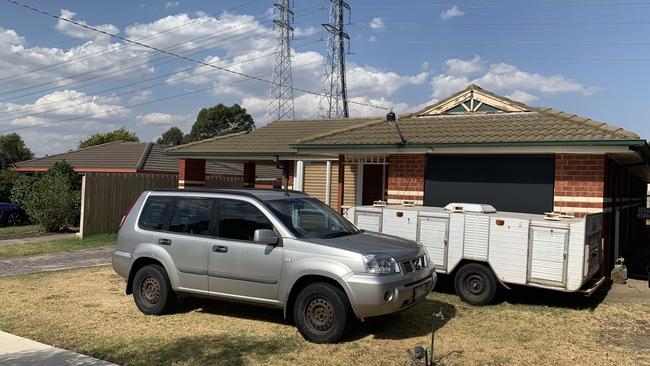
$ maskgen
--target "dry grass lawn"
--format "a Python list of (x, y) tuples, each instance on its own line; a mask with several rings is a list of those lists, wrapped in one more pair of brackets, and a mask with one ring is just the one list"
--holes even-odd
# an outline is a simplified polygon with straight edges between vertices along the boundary
[(429, 343), (431, 312), (442, 310), (447, 318), (436, 333), (436, 358), (449, 365), (633, 365), (650, 364), (650, 303), (583, 302), (577, 309), (575, 299), (556, 298), (551, 294), (537, 292), (496, 305), (478, 308), (462, 304), (454, 294), (431, 293), (425, 302), (401, 314), (365, 324), (355, 324), (353, 331), (343, 343), (334, 345), (317, 345), (304, 341), (294, 327), (283, 322), (281, 311), (203, 300), (183, 300), (175, 314), (158, 317), (141, 315), (130, 297), (124, 294), (124, 282), (107, 267), (96, 268), (0, 279), (0, 329), (56, 346), (65, 348), (124, 365), (227, 365), (250, 364), (295, 365), (345, 365), (360, 364), (383, 365), (408, 365), (407, 349)]

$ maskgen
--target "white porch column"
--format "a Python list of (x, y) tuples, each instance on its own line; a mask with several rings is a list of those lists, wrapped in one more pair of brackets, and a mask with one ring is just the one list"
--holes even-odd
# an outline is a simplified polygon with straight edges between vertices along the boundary
[(293, 186), (293, 190), (299, 191), (303, 191), (304, 189), (304, 163), (302, 160), (298, 160), (297, 162), (296, 160), (295, 171)]
[(327, 205), (331, 205), (331, 171), (332, 165), (330, 160), (326, 160), (326, 171), (325, 192), (325, 201)]

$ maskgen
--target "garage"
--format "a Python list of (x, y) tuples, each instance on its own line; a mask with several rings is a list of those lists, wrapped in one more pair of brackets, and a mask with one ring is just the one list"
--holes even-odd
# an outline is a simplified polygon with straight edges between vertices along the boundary
[(484, 203), (493, 205), (497, 210), (530, 213), (541, 213), (553, 211), (554, 195), (554, 180), (555, 160), (553, 156), (508, 155), (475, 155), (449, 156), (429, 155), (426, 159), (424, 204), (428, 206), (443, 206), (451, 202), (461, 202)]

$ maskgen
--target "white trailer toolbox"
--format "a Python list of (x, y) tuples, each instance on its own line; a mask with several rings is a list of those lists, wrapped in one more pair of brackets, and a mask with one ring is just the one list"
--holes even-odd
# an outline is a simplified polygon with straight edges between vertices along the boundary
[[(602, 214), (594, 214), (581, 218), (577, 218), (555, 215), (544, 215), (498, 212), (490, 205), (452, 203), (444, 208), (400, 205), (351, 207), (346, 213), (346, 217), (361, 229), (389, 234), (417, 241), (426, 247), (430, 257), (439, 273), (462, 275), (454, 281), (457, 288), (465, 286), (469, 295), (480, 292), (490, 285), (490, 276), (503, 285), (512, 284), (533, 286), (570, 292), (583, 290), (587, 283), (598, 272), (601, 259)], [(491, 272), (483, 275), (484, 284), (480, 280), (482, 275), (472, 276), (473, 272), (486, 271)], [(477, 304), (482, 301), (463, 298)], [(476, 296), (480, 300), (485, 296)]]

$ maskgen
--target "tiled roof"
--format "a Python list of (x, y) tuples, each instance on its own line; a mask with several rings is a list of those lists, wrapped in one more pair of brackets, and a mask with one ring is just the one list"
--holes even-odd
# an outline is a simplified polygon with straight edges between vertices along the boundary
[[(495, 143), (591, 141), (606, 140), (639, 140), (639, 136), (620, 128), (552, 110), (544, 109), (531, 112), (511, 113), (442, 115), (423, 117), (407, 116), (399, 120), (399, 124), (408, 144)], [(369, 124), (318, 136), (312, 136), (301, 140), (298, 145), (339, 145), (396, 144), (400, 142), (399, 136), (395, 127), (390, 125), (383, 119)]]
[(171, 155), (196, 154), (238, 154), (257, 153), (266, 155), (281, 154), (290, 154), (296, 151), (291, 145), (306, 137), (338, 130), (366, 123), (372, 119), (359, 118), (361, 119), (337, 119), (315, 120), (289, 120), (275, 121), (250, 133), (240, 133), (216, 137), (167, 149), (165, 153)]
[[(154, 143), (147, 143), (119, 141), (39, 158), (14, 164), (17, 170), (24, 171), (38, 171), (50, 169), (55, 162), (64, 160), (72, 165), (77, 172), (97, 171), (117, 171), (131, 172), (178, 173), (178, 159), (166, 156), (162, 154), (166, 146)], [(239, 176), (243, 175), (243, 163), (231, 162), (220, 162), (211, 160), (206, 163), (206, 175), (234, 175)], [(271, 166), (259, 165), (256, 170), (259, 178), (275, 178), (283, 176), (281, 170)]]

